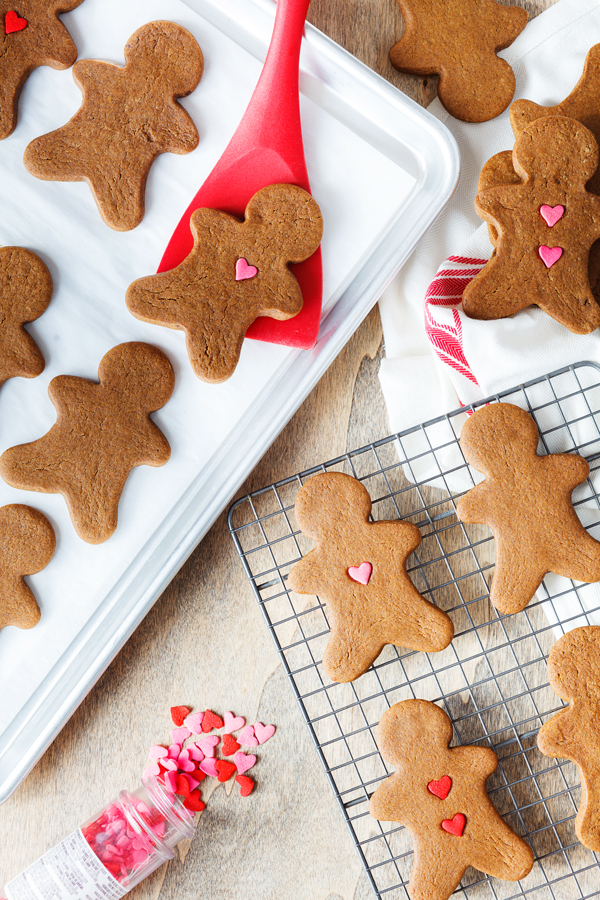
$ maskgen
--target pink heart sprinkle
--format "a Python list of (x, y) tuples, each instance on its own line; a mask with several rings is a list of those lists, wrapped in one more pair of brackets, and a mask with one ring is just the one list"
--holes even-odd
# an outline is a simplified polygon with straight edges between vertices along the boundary
[(368, 585), (372, 571), (372, 565), (368, 562), (363, 562), (357, 567), (353, 566), (349, 567), (347, 571), (350, 578), (356, 582), (364, 585)]
[(237, 260), (236, 265), (236, 281), (240, 281), (254, 278), (257, 275), (258, 271), (257, 267), (248, 264), (247, 260), (242, 257)]
[(212, 758), (207, 758), (202, 761), (199, 765), (199, 769), (209, 776), (214, 777), (218, 777), (218, 771), (216, 767), (216, 760)]
[(252, 746), (257, 746), (259, 742), (258, 741), (255, 736), (255, 731), (253, 726), (249, 725), (244, 728), (244, 729), (240, 734), (237, 739), (240, 744), (247, 747)]
[(275, 726), (271, 724), (266, 726), (259, 722), (255, 722), (254, 727), (255, 733), (259, 744), (262, 744), (272, 737), (275, 732)]
[(196, 744), (201, 750), (206, 758), (213, 758), (215, 755), (215, 748), (221, 739), (217, 736), (208, 736)]
[(546, 205), (542, 205), (540, 209), (540, 214), (549, 227), (553, 227), (562, 217), (564, 213), (564, 207), (561, 205), (557, 205), (553, 207)]
[(167, 772), (165, 775), (164, 782), (166, 787), (170, 792), (175, 793), (177, 785), (176, 782), (176, 776), (175, 772)]
[(164, 768), (171, 771), (177, 771), (178, 767), (178, 762), (175, 758), (161, 759), (161, 763)]
[(237, 768), (240, 775), (252, 768), (256, 762), (256, 756), (250, 754), (246, 754), (241, 751), (237, 751), (233, 756), (233, 760)]
[(203, 720), (204, 716), (204, 712), (199, 712), (188, 715), (184, 721), (184, 726), (188, 728), (192, 734), (197, 735), (201, 734), (201, 724)]
[(154, 745), (150, 748), (149, 755), (148, 753), (150, 759), (155, 760), (161, 759), (168, 756), (168, 751), (165, 747), (158, 745)]
[(182, 759), (180, 755), (179, 762), (179, 768), (184, 772), (192, 772), (196, 767), (195, 762), (191, 760), (186, 759)]
[(189, 755), (189, 758), (196, 761), (200, 761), (204, 758), (204, 754), (200, 748), (195, 744), (190, 744), (186, 749)]
[(240, 716), (236, 717), (232, 712), (226, 712), (224, 715), (224, 722), (225, 732), (229, 734), (242, 728), (245, 724), (245, 719)]
[(172, 759), (178, 759), (179, 755), (181, 752), (182, 748), (181, 744), (174, 743), (169, 746), (168, 751), (168, 757)]
[(171, 732), (171, 736), (174, 743), (182, 745), (186, 739), (190, 737), (192, 733), (187, 727), (180, 727), (172, 730)]
[(200, 781), (190, 776), (191, 775), (186, 775), (189, 784), (189, 788), (190, 792), (194, 790), (200, 783)]
[(543, 244), (539, 249), (539, 255), (548, 269), (550, 268), (559, 260), (563, 253), (563, 249), (560, 247), (555, 247), (551, 248)]
[(142, 776), (143, 779), (146, 779), (152, 776), (158, 776), (160, 773), (160, 769), (157, 762), (155, 762), (145, 769)]

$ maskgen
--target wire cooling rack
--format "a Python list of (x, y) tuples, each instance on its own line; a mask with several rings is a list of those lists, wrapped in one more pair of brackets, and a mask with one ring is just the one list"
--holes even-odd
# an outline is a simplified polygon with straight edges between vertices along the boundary
[[(600, 856), (584, 848), (575, 837), (574, 822), (580, 791), (578, 772), (572, 762), (546, 759), (536, 748), (536, 735), (542, 723), (563, 706), (548, 684), (545, 660), (552, 645), (563, 632), (584, 624), (600, 624), (600, 585), (582, 585), (550, 574), (527, 609), (517, 615), (500, 615), (489, 602), (488, 587), (493, 571), (493, 539), (487, 527), (462, 525), (455, 515), (455, 500), (482, 478), (467, 466), (457, 441), (467, 413), (462, 410), (378, 441), (240, 499), (228, 514), (231, 533), (271, 632), (318, 751), (376, 895), (387, 900), (409, 900), (406, 889), (412, 867), (412, 845), (408, 831), (394, 823), (379, 823), (368, 814), (368, 799), (390, 772), (377, 749), (374, 732), (383, 713), (400, 699), (419, 698), (437, 702), (453, 720), (456, 743), (489, 746), (499, 755), (499, 767), (487, 784), (494, 805), (515, 831), (529, 841), (537, 858), (531, 873), (521, 882), (503, 882), (469, 868), (455, 895), (474, 900), (582, 900), (600, 895)], [(290, 568), (314, 546), (299, 530), (294, 515), (294, 501), (302, 484), (316, 473), (342, 471), (359, 478), (372, 495), (374, 520), (402, 518), (419, 526), (423, 542), (407, 563), (410, 576), (422, 594), (448, 613), (455, 625), (455, 639), (445, 651), (429, 654), (388, 646), (365, 674), (351, 684), (332, 683), (322, 671), (322, 657), (329, 633), (327, 610), (318, 598), (295, 594), (285, 586)], [(512, 402), (532, 412), (540, 430), (540, 453), (576, 451), (590, 461), (590, 478), (573, 493), (574, 504), (583, 523), (600, 540), (600, 367), (581, 362), (480, 402)]]

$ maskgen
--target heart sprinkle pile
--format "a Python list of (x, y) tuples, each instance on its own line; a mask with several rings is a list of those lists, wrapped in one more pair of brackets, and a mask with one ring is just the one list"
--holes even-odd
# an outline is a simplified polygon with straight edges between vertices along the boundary
[[(182, 797), (184, 807), (193, 812), (203, 811), (205, 805), (201, 798), (200, 783), (206, 776), (215, 778), (222, 783), (229, 781), (234, 775), (242, 796), (248, 796), (254, 788), (255, 780), (244, 774), (256, 765), (257, 758), (252, 754), (244, 753), (241, 749), (262, 745), (275, 734), (275, 726), (258, 722), (248, 726), (243, 716), (236, 716), (229, 710), (222, 718), (209, 709), (194, 713), (186, 706), (171, 707), (171, 717), (175, 727), (171, 732), (171, 743), (168, 747), (161, 745), (152, 746), (149, 752), (150, 764), (143, 773), (143, 777), (155, 776), (165, 787), (169, 793)], [(217, 729), (225, 729), (222, 735), (208, 734)], [(220, 744), (221, 757), (216, 755)], [(222, 757), (233, 757), (233, 761), (223, 759)], [(236, 739), (233, 732), (240, 732)]]
[[(227, 711), (222, 718), (209, 709), (194, 714), (187, 706), (171, 707), (171, 717), (175, 727), (171, 732), (170, 746), (154, 745), (149, 750), (150, 764), (143, 774), (143, 779), (153, 775), (161, 782), (173, 801), (177, 794), (190, 817), (206, 808), (198, 785), (207, 775), (224, 784), (235, 775), (242, 797), (250, 796), (255, 786), (255, 781), (244, 773), (253, 768), (257, 760), (255, 755), (242, 752), (241, 748), (263, 744), (273, 736), (276, 727), (258, 722), (247, 726), (244, 718)], [(166, 819), (156, 808), (150, 808), (140, 799), (130, 796), (138, 817), (143, 820), (148, 831), (134, 830), (118, 803), (110, 804), (97, 819), (82, 829), (83, 837), (108, 871), (124, 886), (130, 883), (135, 873), (151, 859), (155, 850), (155, 843), (150, 835), (155, 835), (158, 842), (165, 835)], [(233, 756), (233, 761), (218, 757), (216, 751), (220, 743), (222, 756)], [(225, 728), (224, 734), (206, 736), (210, 731)], [(237, 740), (232, 733), (242, 730)]]

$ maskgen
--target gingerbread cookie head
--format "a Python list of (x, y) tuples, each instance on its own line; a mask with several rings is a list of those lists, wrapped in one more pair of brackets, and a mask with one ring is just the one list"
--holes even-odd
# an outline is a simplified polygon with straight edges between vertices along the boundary
[(367, 524), (372, 507), (370, 495), (360, 481), (340, 473), (331, 473), (326, 476), (314, 476), (303, 487), (296, 500), (295, 511), (297, 521), (303, 533), (313, 540), (318, 541), (336, 534), (342, 521), (350, 523), (352, 528)]
[(82, 105), (72, 119), (62, 127), (31, 142), (24, 153), (24, 164), (30, 173), (43, 180), (68, 181), (85, 181), (90, 187), (104, 221), (115, 230), (127, 231), (137, 226), (144, 216), (146, 180), (153, 162), (162, 152), (188, 153), (197, 147), (199, 139), (195, 125), (177, 99), (190, 93), (200, 81), (203, 70), (203, 54), (195, 39), (187, 30), (172, 22), (156, 21), (142, 26), (130, 39), (125, 49), (125, 67), (97, 60), (83, 60), (74, 65), (73, 76), (83, 95)]
[(550, 685), (561, 699), (569, 701), (569, 705), (550, 718), (539, 731), (537, 741), (540, 752), (552, 758), (569, 759), (578, 766), (581, 779), (581, 796), (575, 823), (575, 831), (581, 842), (592, 851), (600, 852), (600, 753), (598, 736), (600, 732), (600, 626), (586, 626), (577, 628), (560, 638), (551, 650), (548, 661), (548, 673)]
[(323, 656), (323, 669), (333, 681), (351, 682), (368, 668), (387, 643), (427, 651), (438, 651), (449, 645), (454, 633), (452, 622), (448, 615), (428, 601), (414, 588), (406, 569), (407, 559), (421, 541), (420, 531), (413, 524), (399, 521), (370, 522), (371, 500), (367, 490), (358, 480), (342, 473), (324, 473), (311, 478), (298, 493), (295, 507), (297, 520), (304, 533), (317, 542), (317, 546), (295, 565), (288, 576), (288, 587), (301, 594), (315, 594), (326, 603), (331, 635)]
[(474, 746), (449, 747), (452, 736), (452, 725), (444, 710), (425, 700), (406, 700), (392, 706), (383, 716), (377, 729), (377, 743), (383, 758), (397, 769), (377, 789), (371, 798), (369, 808), (371, 815), (379, 821), (402, 823), (410, 831), (414, 847), (414, 865), (408, 888), (410, 900), (447, 900), (459, 884), (467, 868), (471, 866), (493, 876), (512, 881), (526, 877), (534, 863), (530, 847), (505, 824), (491, 803), (486, 790), (486, 780), (497, 768), (497, 755), (489, 748)]
[(8, 137), (16, 127), (19, 96), (28, 77), (35, 68), (44, 65), (57, 69), (64, 69), (72, 66), (77, 57), (77, 49), (66, 27), (59, 19), (59, 15), (73, 10), (81, 4), (84, 0), (22, 0), (17, 6), (10, 0), (0, 0), (0, 140)]
[(600, 325), (600, 307), (594, 298), (589, 278), (590, 248), (600, 236), (600, 198), (586, 191), (586, 183), (598, 164), (598, 148), (593, 134), (576, 120), (563, 117), (547, 117), (534, 121), (517, 139), (513, 152), (513, 165), (522, 182), (491, 187), (477, 194), (475, 208), (479, 215), (493, 227), (497, 236), (495, 253), (480, 273), (468, 284), (463, 293), (462, 301), (464, 312), (472, 318), (491, 319), (506, 317), (534, 304), (574, 333), (587, 334)]
[(174, 375), (172, 367), (166, 356), (157, 348), (137, 342), (128, 342), (119, 345), (104, 355), (98, 369), (99, 382), (109, 391), (117, 396), (122, 395), (128, 405), (140, 410), (142, 414), (146, 415), (163, 407), (171, 396), (174, 386)]
[(573, 189), (584, 193), (586, 183), (596, 171), (599, 157), (598, 144), (594, 136), (585, 126), (573, 119), (562, 117), (545, 117), (534, 122), (517, 138), (513, 152), (514, 166), (517, 173), (527, 181), (532, 180), (546, 181), (559, 187), (566, 195)]
[(277, 319), (289, 319), (301, 311), (303, 301), (301, 289), (288, 266), (308, 259), (318, 248), (322, 234), (322, 217), (318, 206), (309, 193), (294, 185), (277, 184), (262, 188), (249, 202), (243, 223), (222, 212), (209, 209), (197, 209), (190, 218), (195, 245), (187, 258), (175, 269), (137, 280), (127, 289), (126, 302), (131, 312), (142, 320), (185, 331), (189, 358), (196, 375), (204, 381), (219, 383), (231, 377), (237, 364), (246, 330), (257, 317), (267, 315)]
[(438, 96), (445, 108), (455, 117), (468, 122), (483, 122), (498, 116), (509, 104), (515, 92), (515, 76), (508, 63), (496, 55), (497, 51), (508, 47), (525, 27), (528, 17), (524, 9), (512, 6), (508, 7), (493, 0), (397, 0), (406, 25), (403, 37), (390, 51), (390, 61), (399, 71), (420, 74), (440, 74)]
[(488, 477), (493, 476), (499, 472), (506, 466), (513, 466), (521, 458), (526, 459), (536, 455), (539, 439), (539, 431), (532, 416), (519, 407), (512, 404), (502, 403), (480, 408), (465, 421), (460, 435), (460, 446), (468, 462), (479, 472)]
[(452, 740), (453, 732), (452, 724), (446, 713), (437, 705), (424, 701), (404, 701), (393, 706), (385, 713), (380, 722), (377, 734), (377, 743), (382, 756), (388, 762), (402, 770), (407, 766), (412, 766), (415, 753), (415, 746), (419, 746), (419, 756), (423, 755), (437, 757), (441, 747), (447, 748)]
[(548, 659), (548, 674), (550, 683), (554, 691), (564, 700), (576, 699), (600, 705), (600, 626), (585, 626), (573, 630), (562, 636), (552, 649)]
[(0, 508), (0, 628), (10, 625), (25, 629), (31, 628), (39, 621), (40, 611), (32, 592), (24, 580), (24, 576), (34, 574), (42, 570), (51, 560), (55, 547), (55, 534), (51, 525), (42, 513), (30, 507), (18, 504), (12, 504)]
[(203, 73), (203, 55), (196, 40), (188, 30), (174, 23), (165, 21), (156, 21), (140, 27), (128, 40), (124, 49), (124, 57), (132, 79), (139, 79), (142, 84), (151, 86), (155, 84), (159, 91), (164, 93), (165, 102), (172, 101), (174, 97), (184, 97), (193, 92), (198, 85)]

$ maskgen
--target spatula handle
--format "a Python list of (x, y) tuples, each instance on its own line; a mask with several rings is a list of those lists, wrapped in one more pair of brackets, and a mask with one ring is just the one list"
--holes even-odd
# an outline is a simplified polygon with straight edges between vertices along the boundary
[(264, 67), (249, 107), (255, 122), (263, 124), (262, 143), (278, 150), (282, 142), (288, 154), (290, 146), (297, 145), (302, 153), (302, 143), (299, 106), (299, 57), (306, 16), (311, 0), (278, 0), (272, 37)]

